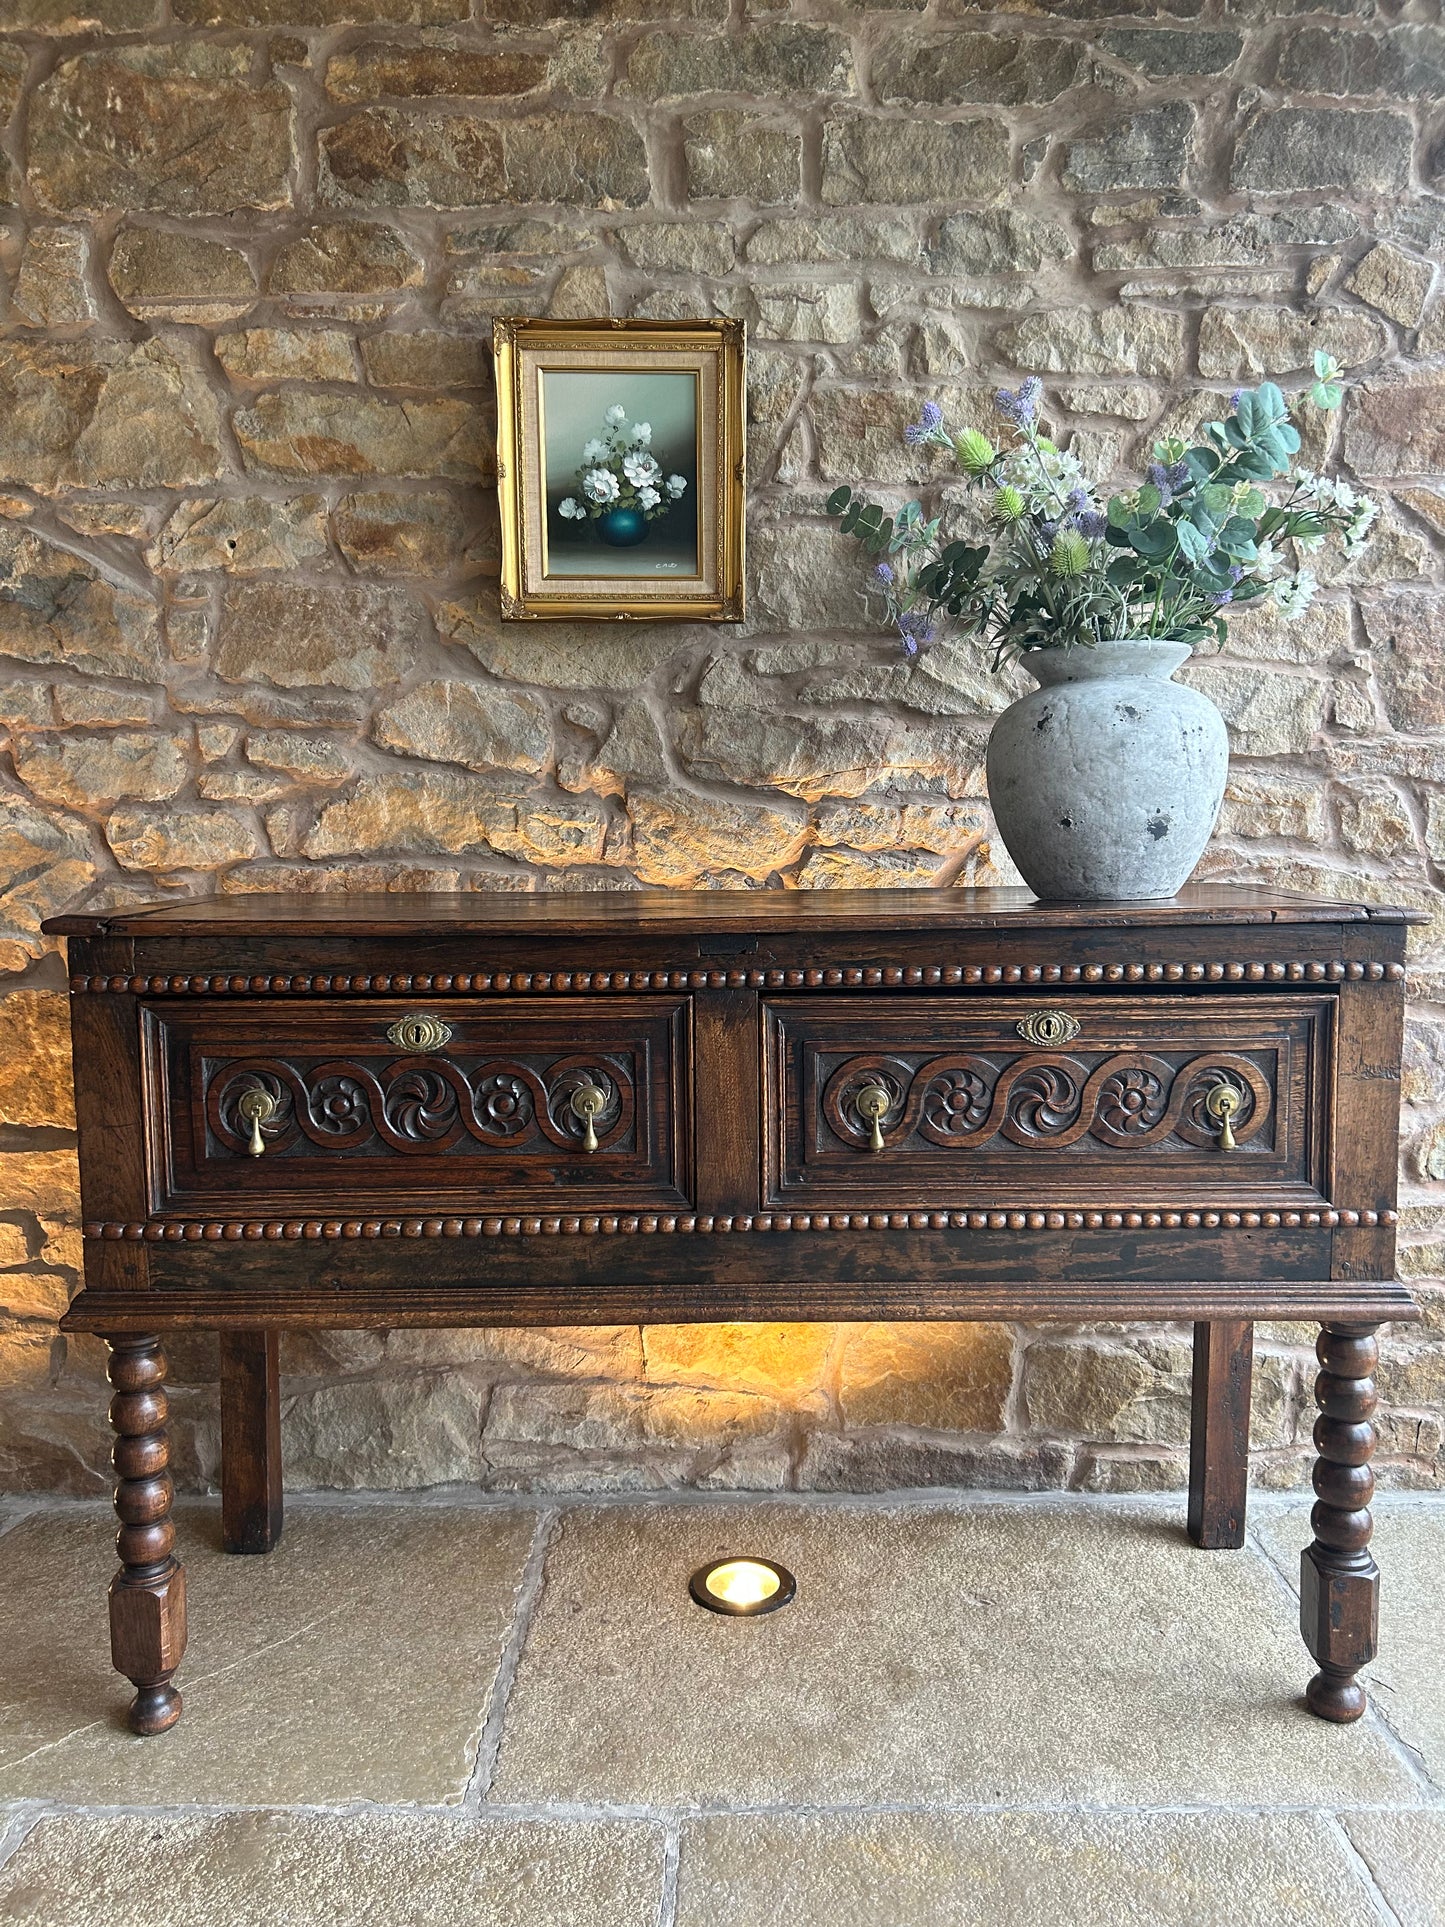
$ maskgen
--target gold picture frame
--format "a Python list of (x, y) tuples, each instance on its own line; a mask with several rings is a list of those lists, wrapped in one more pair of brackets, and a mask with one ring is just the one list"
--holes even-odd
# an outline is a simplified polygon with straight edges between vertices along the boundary
[(493, 323), (498, 423), (497, 469), (501, 532), (501, 614), (505, 619), (741, 620), (744, 614), (745, 330), (742, 321), (558, 320), (504, 317)]

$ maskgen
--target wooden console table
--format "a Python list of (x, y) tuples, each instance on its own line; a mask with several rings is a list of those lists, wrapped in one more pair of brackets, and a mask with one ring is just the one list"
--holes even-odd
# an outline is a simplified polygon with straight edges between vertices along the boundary
[(69, 941), (87, 1279), (63, 1326), (109, 1340), (121, 1565), (109, 1594), (114, 1664), (138, 1687), (130, 1724), (148, 1734), (175, 1722), (185, 1629), (184, 1571), (174, 1554), (161, 1335), (199, 1327), (222, 1333), (223, 1529), (228, 1550), (264, 1553), (281, 1532), (277, 1333), (283, 1328), (803, 1319), (1191, 1319), (1196, 1326), (1189, 1532), (1202, 1547), (1243, 1541), (1253, 1319), (1320, 1321), (1314, 1540), (1302, 1556), (1302, 1633), (1320, 1668), (1306, 1695), (1317, 1715), (1346, 1722), (1365, 1708), (1355, 1673), (1374, 1653), (1378, 1572), (1370, 1553), (1376, 1325), (1417, 1315), (1393, 1268), (1404, 913), (1210, 885), (1168, 902), (1059, 907), (1010, 890), (224, 898), (51, 920)]

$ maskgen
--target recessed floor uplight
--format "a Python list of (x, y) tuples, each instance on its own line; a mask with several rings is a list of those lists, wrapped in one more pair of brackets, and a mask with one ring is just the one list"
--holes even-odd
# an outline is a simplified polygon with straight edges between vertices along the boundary
[(716, 1613), (734, 1616), (756, 1616), (776, 1610), (790, 1602), (797, 1590), (793, 1574), (774, 1562), (750, 1557), (733, 1556), (714, 1562), (694, 1572), (689, 1583), (690, 1596), (698, 1604)]

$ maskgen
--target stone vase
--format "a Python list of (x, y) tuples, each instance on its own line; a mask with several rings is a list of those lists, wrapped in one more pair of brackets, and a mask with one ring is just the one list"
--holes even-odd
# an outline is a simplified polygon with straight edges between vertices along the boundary
[(994, 724), (987, 751), (987, 788), (1000, 836), (1026, 882), (1041, 900), (1167, 899), (1177, 893), (1193, 872), (1217, 820), (1229, 769), (1225, 722), (1209, 698), (1170, 679), (1191, 653), (1187, 645), (1155, 639), (1031, 651), (1022, 660), (1040, 687), (1013, 703)]

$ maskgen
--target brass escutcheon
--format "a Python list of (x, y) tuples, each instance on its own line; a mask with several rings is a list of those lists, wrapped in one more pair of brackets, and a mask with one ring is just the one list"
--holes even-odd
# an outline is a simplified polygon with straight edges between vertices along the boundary
[(1204, 1101), (1205, 1112), (1219, 1124), (1218, 1144), (1221, 1151), (1233, 1151), (1238, 1147), (1232, 1127), (1232, 1119), (1242, 1107), (1243, 1095), (1232, 1083), (1221, 1080), (1212, 1087)]
[(275, 1118), (277, 1103), (270, 1093), (259, 1087), (254, 1086), (247, 1089), (238, 1100), (237, 1111), (241, 1120), (249, 1124), (250, 1130), (247, 1148), (251, 1156), (258, 1157), (264, 1153), (265, 1147), (261, 1126)]
[(431, 1015), (416, 1014), (403, 1017), (392, 1024), (386, 1032), (388, 1040), (397, 1048), (416, 1053), (437, 1051), (448, 1043), (453, 1035), (451, 1026), (439, 1018)]
[(881, 1121), (891, 1107), (892, 1097), (887, 1088), (880, 1084), (868, 1084), (858, 1091), (853, 1100), (854, 1107), (861, 1117), (870, 1124), (870, 1149), (880, 1153), (885, 1147), (881, 1127)]
[(599, 1146), (594, 1122), (606, 1106), (607, 1093), (596, 1084), (585, 1084), (578, 1087), (570, 1097), (569, 1106), (574, 1116), (585, 1123), (584, 1150), (589, 1153), (596, 1152)]
[(1081, 1027), (1078, 1020), (1065, 1011), (1051, 1009), (1034, 1012), (1016, 1023), (1017, 1034), (1034, 1045), (1053, 1046), (1067, 1043), (1078, 1034)]

